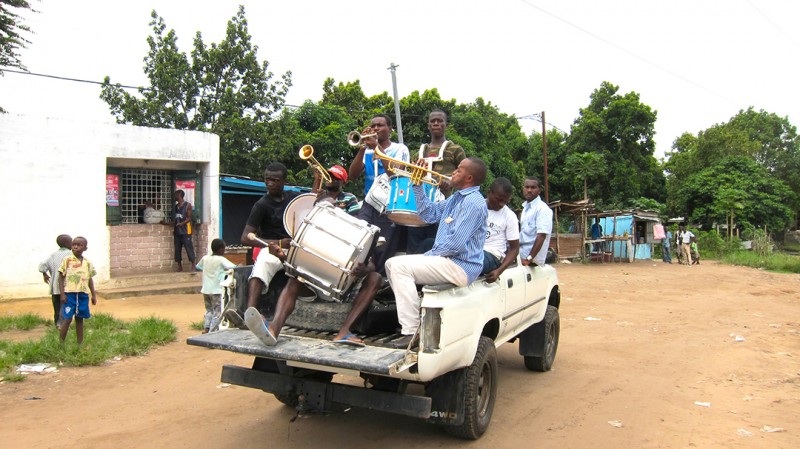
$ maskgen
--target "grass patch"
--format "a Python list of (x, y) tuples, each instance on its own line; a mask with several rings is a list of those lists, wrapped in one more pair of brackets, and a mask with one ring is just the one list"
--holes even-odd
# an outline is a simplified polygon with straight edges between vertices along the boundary
[[(17, 381), (25, 378), (15, 373), (15, 367), (21, 364), (50, 363), (55, 365), (72, 366), (99, 365), (116, 356), (135, 356), (144, 354), (152, 347), (176, 340), (177, 329), (173, 322), (153, 317), (140, 319), (130, 322), (123, 322), (109, 315), (98, 314), (84, 322), (84, 341), (81, 347), (77, 346), (74, 320), (63, 346), (60, 341), (57, 330), (51, 326), (43, 337), (37, 341), (12, 342), (0, 340), (0, 378), (9, 381)], [(41, 319), (42, 323), (49, 324), (47, 320)]]
[(200, 320), (202, 321), (193, 322), (189, 325), (192, 330), (196, 330), (200, 331), (204, 330), (204, 321)]
[(723, 262), (735, 265), (747, 266), (755, 268), (762, 268), (771, 271), (785, 273), (800, 273), (800, 257), (781, 253), (773, 253), (766, 256), (759, 255), (758, 253), (750, 251), (735, 251), (722, 256), (719, 260)]
[(39, 326), (51, 324), (51, 321), (34, 314), (28, 313), (20, 315), (10, 315), (0, 316), (0, 332), (12, 330), (30, 330)]

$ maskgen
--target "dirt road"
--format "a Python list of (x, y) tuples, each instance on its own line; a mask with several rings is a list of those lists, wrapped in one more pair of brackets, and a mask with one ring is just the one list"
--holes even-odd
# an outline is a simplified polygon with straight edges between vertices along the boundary
[[(291, 421), (295, 413), (269, 395), (250, 389), (219, 385), (220, 366), (225, 363), (249, 366), (250, 357), (185, 345), (185, 338), (193, 334), (188, 325), (202, 317), (202, 298), (198, 295), (151, 297), (103, 301), (93, 310), (126, 319), (151, 315), (173, 319), (180, 327), (179, 341), (157, 349), (145, 357), (124, 359), (101, 367), (65, 368), (54, 374), (32, 376), (23, 382), (0, 385), (0, 432), (3, 448), (231, 447), (306, 448), (484, 447), (505, 448), (800, 448), (800, 276), (778, 274), (705, 262), (693, 267), (647, 262), (628, 264), (558, 265), (562, 287), (561, 340), (553, 371), (546, 373), (526, 372), (515, 344), (498, 349), (500, 385), (492, 423), (485, 436), (474, 444), (455, 439), (433, 426), (411, 418), (358, 410), (327, 416), (310, 416)], [(0, 304), (0, 313), (35, 311), (47, 317), (50, 302), (37, 300)], [(762, 432), (764, 426), (785, 429), (780, 432)]]

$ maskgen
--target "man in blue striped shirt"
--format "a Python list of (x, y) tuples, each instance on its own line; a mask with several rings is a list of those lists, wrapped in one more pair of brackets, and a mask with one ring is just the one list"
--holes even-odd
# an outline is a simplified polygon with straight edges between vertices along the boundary
[(451, 283), (462, 288), (477, 279), (483, 267), (483, 249), (486, 232), (487, 205), (479, 189), (486, 176), (486, 166), (481, 159), (471, 157), (461, 161), (453, 173), (451, 182), (455, 193), (445, 201), (437, 203), (430, 202), (420, 185), (413, 185), (417, 210), (421, 219), (428, 223), (440, 223), (432, 249), (423, 254), (396, 256), (386, 261), (386, 273), (395, 296), (401, 331), (404, 337), (393, 342), (394, 347), (406, 347), (411, 342), (420, 324), (419, 310), (421, 302), (416, 289), (416, 284), (434, 284)]

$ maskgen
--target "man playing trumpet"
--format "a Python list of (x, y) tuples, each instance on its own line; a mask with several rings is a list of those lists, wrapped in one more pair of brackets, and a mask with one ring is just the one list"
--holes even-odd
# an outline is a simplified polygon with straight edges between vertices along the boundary
[[(373, 157), (374, 151), (377, 146), (388, 156), (405, 162), (409, 162), (410, 157), (408, 148), (403, 144), (390, 141), (392, 129), (392, 121), (390, 117), (384, 114), (377, 114), (371, 121), (370, 126), (363, 134), (376, 134), (376, 137), (366, 137), (360, 146), (349, 168), (349, 177), (352, 181), (365, 172), (365, 197), (373, 186), (375, 178), (386, 172), (386, 168), (381, 161)], [(383, 272), (383, 267), (386, 259), (397, 251), (400, 235), (395, 235), (398, 229), (388, 217), (382, 214), (365, 200), (359, 213), (358, 217), (380, 228), (380, 236), (385, 239), (385, 244), (380, 247), (376, 255), (376, 268), (379, 272)]]

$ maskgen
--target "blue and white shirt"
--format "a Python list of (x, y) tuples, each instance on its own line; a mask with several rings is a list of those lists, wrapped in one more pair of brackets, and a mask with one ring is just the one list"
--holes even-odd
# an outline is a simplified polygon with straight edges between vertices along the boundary
[(485, 200), (481, 194), (478, 185), (457, 191), (445, 201), (433, 203), (426, 196), (422, 186), (413, 185), (417, 210), (421, 219), (428, 223), (440, 223), (433, 247), (424, 255), (447, 257), (464, 270), (470, 283), (477, 279), (483, 269), (483, 250), (487, 228), (486, 224), (488, 212)]
[[(366, 148), (364, 154), (363, 161), (365, 172), (365, 184), (364, 195), (368, 193), (376, 177), (386, 172), (381, 160), (373, 159), (374, 149), (370, 148)], [(410, 156), (409, 150), (407, 146), (401, 143), (391, 142), (390, 146), (382, 150), (387, 156), (407, 162), (409, 162)]]

